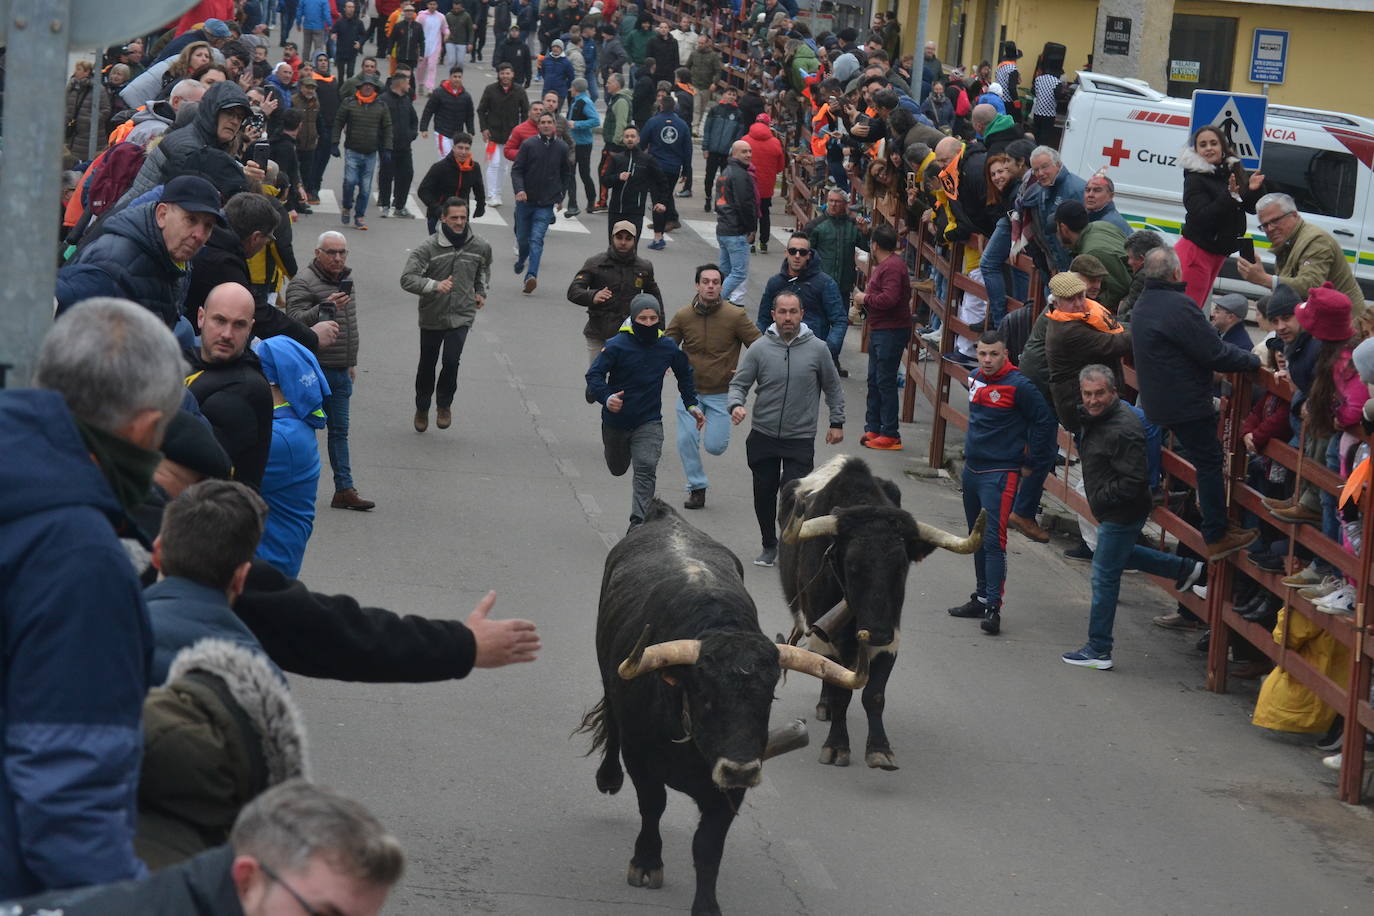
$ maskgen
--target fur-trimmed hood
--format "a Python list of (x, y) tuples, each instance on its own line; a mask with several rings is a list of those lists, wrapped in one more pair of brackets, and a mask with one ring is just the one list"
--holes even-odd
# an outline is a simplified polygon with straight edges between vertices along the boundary
[(267, 770), (267, 788), (295, 777), (309, 778), (306, 739), (303, 717), (281, 678), (262, 657), (231, 642), (220, 639), (202, 639), (177, 654), (169, 670), (168, 684), (193, 671), (200, 671), (219, 677), (258, 733)]
[(1240, 160), (1235, 157), (1227, 157), (1219, 166), (1208, 163), (1192, 146), (1183, 148), (1178, 157), (1178, 163), (1186, 171), (1208, 174), (1214, 173), (1220, 168), (1228, 171), (1234, 167)]

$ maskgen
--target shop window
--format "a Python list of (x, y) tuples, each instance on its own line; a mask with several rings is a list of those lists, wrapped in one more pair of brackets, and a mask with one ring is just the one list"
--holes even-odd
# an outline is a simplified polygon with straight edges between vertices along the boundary
[(1190, 98), (1194, 89), (1230, 90), (1238, 21), (1234, 18), (1180, 14), (1173, 16), (1167, 72), (1168, 84), (1167, 95), (1179, 98)]

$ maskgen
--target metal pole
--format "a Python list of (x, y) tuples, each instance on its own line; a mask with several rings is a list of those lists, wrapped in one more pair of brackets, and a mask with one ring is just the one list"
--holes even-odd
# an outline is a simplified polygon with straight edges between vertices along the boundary
[(0, 170), (0, 278), (0, 371), (8, 370), (3, 384), (11, 388), (29, 384), (39, 346), (52, 320), (55, 279), (64, 120), (50, 113), (64, 111), (71, 0), (12, 0), (9, 11), (6, 110), (4, 145), (6, 168)]
[[(916, 31), (916, 43), (913, 55), (913, 69), (923, 66), (924, 48), (927, 38), (927, 28), (929, 9), (929, 0), (920, 0), (919, 4)], [(916, 74), (912, 73), (914, 79)]]
[(92, 88), (90, 94), (91, 108), (89, 125), (88, 152), (87, 160), (92, 160), (97, 156), (99, 144), (100, 106), (101, 94), (104, 90), (101, 71), (102, 53), (98, 48), (94, 55), (92, 78)]

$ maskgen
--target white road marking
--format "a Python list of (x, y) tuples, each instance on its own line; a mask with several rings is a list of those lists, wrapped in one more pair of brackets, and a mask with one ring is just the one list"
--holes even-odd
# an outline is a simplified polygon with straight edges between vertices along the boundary
[(810, 843), (804, 840), (786, 840), (785, 844), (797, 865), (803, 880), (814, 887), (826, 890), (838, 890), (837, 886), (829, 875), (821, 860)]
[(576, 497), (582, 506), (585, 513), (590, 516), (594, 516), (602, 514), (602, 510), (592, 494), (577, 492)]
[(772, 227), (771, 232), (773, 237), (785, 245), (791, 239), (792, 231), (788, 229), (784, 229), (777, 227)]
[(701, 236), (703, 240), (712, 245), (717, 245), (715, 230), (716, 224), (714, 220), (693, 220), (687, 219), (681, 221), (685, 227), (689, 228)]
[(483, 215), (479, 217), (472, 217), (470, 221), (474, 224), (481, 225), (506, 226), (507, 223), (500, 213), (489, 205), (485, 210)]
[(576, 218), (560, 217), (548, 227), (549, 231), (573, 233), (576, 234), (590, 234), (591, 230), (579, 222)]

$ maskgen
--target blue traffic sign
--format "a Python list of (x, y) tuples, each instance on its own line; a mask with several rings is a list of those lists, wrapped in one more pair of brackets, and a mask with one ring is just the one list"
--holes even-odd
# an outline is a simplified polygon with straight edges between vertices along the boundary
[(1281, 84), (1285, 81), (1286, 64), (1289, 42), (1289, 31), (1283, 30), (1255, 28), (1254, 32), (1249, 80), (1256, 83)]
[(1190, 131), (1194, 133), (1202, 127), (1211, 126), (1218, 128), (1227, 138), (1246, 169), (1253, 170), (1259, 168), (1262, 155), (1267, 101), (1265, 96), (1196, 89), (1193, 94), (1193, 103)]

